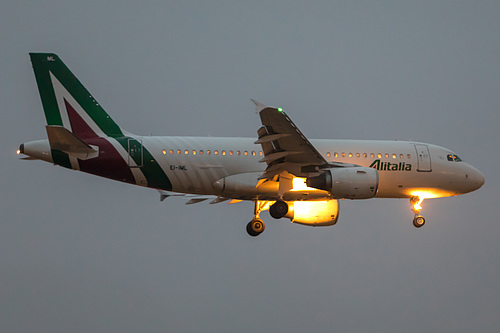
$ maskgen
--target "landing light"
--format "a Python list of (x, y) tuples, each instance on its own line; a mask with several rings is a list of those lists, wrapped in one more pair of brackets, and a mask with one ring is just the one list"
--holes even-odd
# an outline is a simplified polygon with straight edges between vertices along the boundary
[(424, 199), (433, 198), (439, 197), (440, 196), (436, 193), (430, 190), (420, 190), (411, 192), (411, 196), (418, 198), (418, 202), (412, 202), (413, 207), (416, 211), (420, 211), (422, 208), (420, 204), (422, 203)]
[(18, 154), (16, 155), (18, 155), (22, 152), (18, 149), (16, 153)]
[(418, 202), (417, 202), (413, 204), (413, 208), (418, 211), (419, 211), (423, 208), (422, 207), (420, 204), (423, 202), (424, 198), (419, 198)]
[(417, 190), (419, 191), (415, 191), (411, 192), (411, 195), (420, 199), (436, 198), (439, 197), (439, 194), (431, 190)]

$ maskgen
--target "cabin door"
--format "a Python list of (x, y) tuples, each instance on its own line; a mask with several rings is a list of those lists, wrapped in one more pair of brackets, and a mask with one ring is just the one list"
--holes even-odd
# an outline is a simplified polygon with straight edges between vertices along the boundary
[(432, 171), (431, 166), (431, 159), (428, 147), (427, 145), (415, 144), (415, 148), (417, 153), (417, 158), (418, 166), (417, 171), (424, 172), (428, 172)]

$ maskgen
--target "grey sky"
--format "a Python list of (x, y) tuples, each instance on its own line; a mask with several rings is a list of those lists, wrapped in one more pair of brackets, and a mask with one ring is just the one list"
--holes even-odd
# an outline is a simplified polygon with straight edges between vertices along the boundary
[[(496, 332), (500, 324), (500, 226), (498, 222), (500, 93), (500, 1), (321, 1), (304, 3), (293, 1), (108, 1), (4, 1), (0, 2), (0, 136), (1, 140), (0, 215), (0, 332), (86, 332), (93, 331), (248, 332), (383, 331)], [(342, 201), (339, 224), (328, 228), (309, 228), (271, 219), (265, 212), (266, 232), (255, 240), (247, 236), (244, 225), (253, 217), (251, 203), (185, 206), (183, 200), (173, 198), (160, 203), (157, 192), (70, 171), (39, 161), (20, 161), (14, 153), (21, 142), (45, 138), (44, 117), (28, 54), (32, 51), (56, 52), (120, 125), (133, 133), (163, 135), (256, 136), (259, 121), (250, 98), (283, 108), (309, 138), (385, 139), (418, 140), (448, 147), (485, 174), (487, 183), (477, 192), (454, 198), (424, 201), (425, 228), (417, 230), (411, 224), (412, 214), (407, 200)]]

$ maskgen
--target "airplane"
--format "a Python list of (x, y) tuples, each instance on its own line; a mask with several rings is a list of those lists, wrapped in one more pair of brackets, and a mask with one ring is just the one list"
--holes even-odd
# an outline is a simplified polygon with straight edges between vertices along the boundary
[(417, 229), (425, 225), (425, 219), (420, 213), (424, 199), (456, 196), (478, 190), (486, 180), (479, 170), (461, 160), (458, 155), (446, 148), (431, 144), (408, 141), (392, 141), (307, 139), (283, 109), (269, 106), (253, 100), (262, 125), (257, 131), (257, 138), (222, 137), (144, 136), (128, 133), (114, 121), (55, 53), (30, 53), (31, 60), (46, 119), (47, 139), (22, 143), (16, 153), (25, 155), (24, 159), (35, 159), (114, 180), (158, 190), (162, 201), (169, 196), (182, 196), (190, 200), (186, 204), (193, 204), (211, 199), (210, 204), (225, 202), (234, 203), (246, 200), (254, 202), (253, 219), (247, 224), (246, 231), (252, 237), (260, 235), (266, 227), (259, 214), (267, 209), (274, 219), (289, 218), (293, 223), (309, 226), (330, 226), (337, 223), (339, 216), (339, 199), (360, 200), (374, 198), (408, 198), (414, 215), (413, 224)]

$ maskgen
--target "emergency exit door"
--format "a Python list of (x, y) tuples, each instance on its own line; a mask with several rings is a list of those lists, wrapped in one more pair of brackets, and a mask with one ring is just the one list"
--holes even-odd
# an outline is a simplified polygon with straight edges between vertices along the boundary
[(143, 164), (143, 153), (142, 140), (128, 139), (128, 163), (129, 167), (133, 168), (134, 167), (141, 167)]

